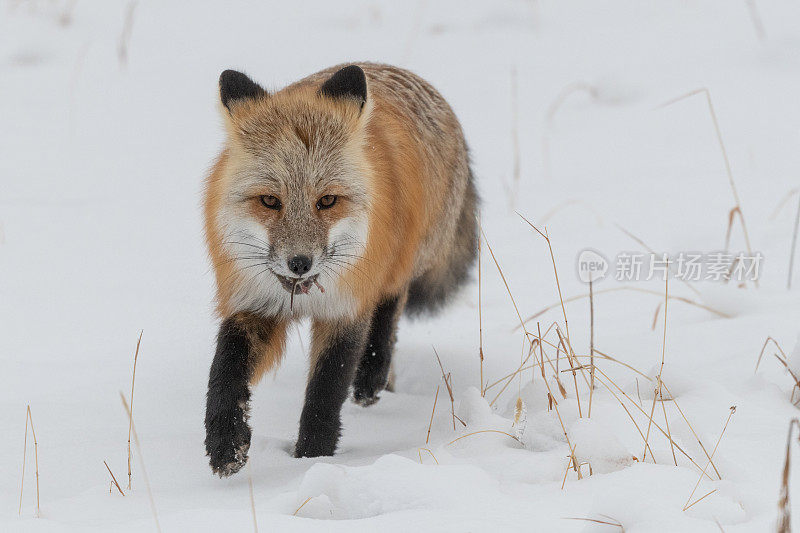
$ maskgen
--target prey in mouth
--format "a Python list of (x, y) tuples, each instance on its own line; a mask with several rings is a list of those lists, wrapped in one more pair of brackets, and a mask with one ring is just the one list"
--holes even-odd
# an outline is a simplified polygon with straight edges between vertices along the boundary
[(290, 293), (290, 309), (293, 309), (294, 296), (301, 294), (308, 294), (313, 284), (319, 289), (321, 293), (326, 292), (324, 288), (317, 280), (318, 274), (304, 278), (297, 278), (284, 276), (273, 272), (278, 279), (285, 290)]

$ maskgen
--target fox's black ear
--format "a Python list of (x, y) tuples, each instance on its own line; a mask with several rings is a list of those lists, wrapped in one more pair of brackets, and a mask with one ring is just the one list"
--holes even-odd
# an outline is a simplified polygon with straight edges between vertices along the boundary
[(254, 98), (266, 94), (263, 88), (253, 81), (246, 74), (233, 70), (225, 70), (219, 77), (220, 98), (223, 105), (230, 111), (230, 105), (233, 101)]
[(358, 65), (351, 65), (341, 69), (331, 76), (328, 80), (324, 82), (319, 91), (320, 94), (333, 98), (341, 98), (343, 97), (357, 99), (362, 109), (367, 97), (367, 90), (366, 77), (363, 70)]

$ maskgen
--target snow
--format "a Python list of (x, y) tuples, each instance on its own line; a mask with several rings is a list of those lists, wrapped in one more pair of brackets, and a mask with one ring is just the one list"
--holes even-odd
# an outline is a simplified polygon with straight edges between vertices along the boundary
[[(251, 531), (250, 481), (260, 531), (615, 531), (620, 528), (570, 518), (611, 519), (629, 531), (764, 531), (775, 527), (788, 420), (798, 416), (792, 380), (769, 345), (755, 374), (756, 359), (768, 335), (778, 342), (798, 370), (800, 292), (786, 289), (796, 195), (781, 205), (800, 177), (800, 70), (799, 7), (788, 0), (753, 2), (694, 1), (675, 3), (570, 1), (270, 3), (137, 2), (123, 64), (119, 55), (128, 2), (8, 1), (0, 4), (0, 432), (0, 528), (4, 531), (152, 531), (155, 526), (144, 476), (145, 467), (162, 531)], [(592, 395), (592, 419), (588, 419), (588, 388), (577, 372), (578, 395), (566, 359), (559, 361), (563, 396), (547, 362), (548, 389), (537, 366), (480, 396), (480, 376), (490, 384), (516, 370), (526, 355), (516, 311), (485, 245), (482, 257), (483, 375), (479, 366), (478, 287), (475, 279), (438, 318), (401, 322), (396, 357), (396, 389), (367, 410), (348, 402), (343, 411), (344, 433), (336, 456), (316, 459), (292, 458), (306, 374), (307, 324), (292, 333), (284, 366), (254, 389), (251, 421), (254, 431), (248, 467), (229, 480), (212, 477), (203, 449), (204, 394), (217, 323), (212, 310), (213, 282), (202, 239), (200, 197), (203, 177), (223, 140), (215, 84), (221, 70), (238, 67), (272, 90), (328, 65), (365, 58), (411, 68), (434, 84), (450, 102), (464, 125), (482, 198), (482, 226), (523, 318), (560, 301), (547, 244), (514, 211), (549, 231), (575, 354), (589, 352), (589, 302), (568, 299), (589, 292), (578, 273), (578, 255), (589, 248), (610, 263), (604, 279), (594, 281), (594, 347), (628, 366), (597, 357), (597, 367), (608, 375)], [(701, 87), (709, 90), (754, 250), (764, 254), (759, 287), (703, 281), (688, 286), (671, 278), (668, 292), (717, 311), (670, 299), (664, 345), (663, 280), (617, 282), (613, 262), (618, 254), (647, 251), (617, 228), (623, 227), (658, 252), (720, 252), (734, 199), (704, 93), (661, 105)], [(127, 491), (127, 420), (118, 391), (129, 395), (133, 352), (140, 330), (144, 330), (136, 375), (134, 417), (143, 455), (133, 457), (133, 489)], [(18, 516), (25, 409), (30, 403), (38, 444), (41, 518), (35, 518), (36, 487), (30, 434), (22, 510)], [(642, 459), (645, 431), (663, 353), (667, 402), (656, 404), (649, 441), (657, 461)], [(711, 494), (683, 511), (707, 461), (694, 432), (709, 452), (723, 480), (709, 466), (691, 501)], [(554, 320), (566, 331), (558, 305), (538, 317), (543, 333)], [(433, 346), (453, 381), (455, 420)], [(739, 222), (731, 230), (731, 251), (747, 250)], [(798, 500), (800, 460), (791, 466), (790, 491)], [(127, 496), (109, 491), (107, 461)], [(698, 466), (673, 447), (654, 425), (667, 426), (676, 443)], [(755, 6), (767, 36), (758, 39), (749, 6)], [(514, 180), (514, 127), (516, 123), (520, 178)], [(571, 444), (582, 467), (568, 470)], [(437, 385), (439, 399), (426, 442)], [(602, 291), (624, 286), (654, 291)], [(525, 414), (514, 424), (517, 398)], [(737, 408), (720, 440), (731, 405)]]

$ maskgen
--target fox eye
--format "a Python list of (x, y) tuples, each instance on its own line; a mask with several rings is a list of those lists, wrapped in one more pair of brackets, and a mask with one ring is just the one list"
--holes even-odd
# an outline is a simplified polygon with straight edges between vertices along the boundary
[(335, 204), (337, 200), (337, 196), (333, 195), (325, 195), (320, 198), (317, 203), (317, 209), (326, 209), (331, 208)]
[(270, 195), (261, 195), (260, 198), (261, 203), (266, 207), (270, 209), (279, 210), (282, 204), (278, 198), (274, 196)]

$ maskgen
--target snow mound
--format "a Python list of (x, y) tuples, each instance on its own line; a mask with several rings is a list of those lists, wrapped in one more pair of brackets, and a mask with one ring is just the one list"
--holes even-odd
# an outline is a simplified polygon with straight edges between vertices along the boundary
[(633, 463), (632, 454), (617, 438), (614, 433), (594, 420), (587, 418), (580, 418), (571, 425), (568, 432), (572, 443), (575, 448), (575, 454), (579, 463), (588, 462), (594, 473), (608, 473), (623, 469)]
[(463, 394), (457, 409), (458, 416), (466, 423), (470, 426), (482, 426), (489, 425), (496, 421), (497, 415), (493, 414), (491, 408), (485, 398), (481, 396), (480, 391), (474, 387), (469, 387)]
[(481, 504), (480, 492), (469, 489), (474, 487), (495, 488), (497, 481), (481, 469), (472, 466), (452, 465), (422, 465), (412, 460), (396, 455), (385, 455), (370, 465), (359, 467), (351, 467), (321, 463), (314, 464), (304, 476), (297, 494), (297, 507), (308, 501), (297, 514), (303, 517), (323, 519), (361, 519), (411, 509), (472, 508)]

